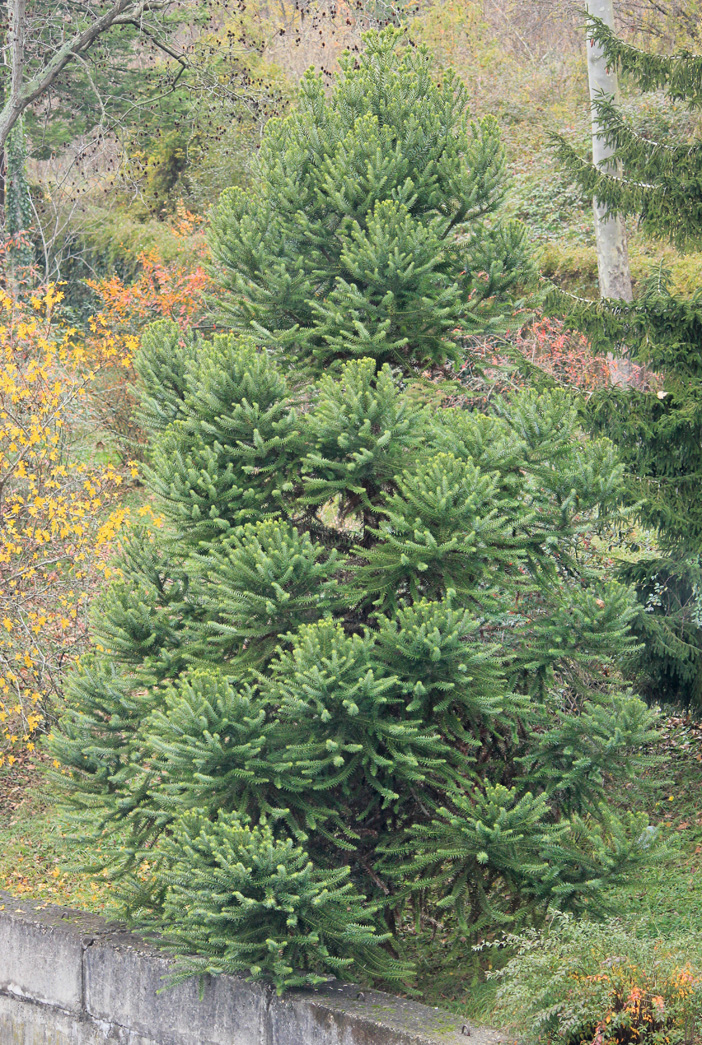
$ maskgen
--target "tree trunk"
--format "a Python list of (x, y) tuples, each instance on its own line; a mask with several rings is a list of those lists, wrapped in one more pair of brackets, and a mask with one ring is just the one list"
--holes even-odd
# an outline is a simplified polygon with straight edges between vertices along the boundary
[[(605, 208), (595, 201), (595, 218), (600, 292), (602, 297), (632, 300), (632, 294), (625, 226), (620, 218), (607, 217)], [(590, 97), (592, 101), (603, 94), (618, 100), (619, 90), (617, 70), (606, 66), (601, 47), (588, 40), (587, 56)], [(592, 129), (593, 163), (603, 169), (612, 169), (612, 148), (600, 137), (595, 107), (592, 107)], [(588, 12), (606, 23), (610, 28), (614, 28), (613, 0), (588, 0)]]
[[(71, 35), (66, 33), (62, 42), (56, 46), (50, 58), (44, 66), (35, 71), (29, 81), (24, 78), (24, 64), (25, 36), (27, 32), (26, 8), (27, 0), (7, 0), (9, 19), (8, 47), (11, 53), (11, 90), (0, 110), (0, 150), (4, 148), (9, 133), (27, 108), (47, 91), (69, 63), (83, 57), (98, 38), (115, 26), (130, 25), (140, 29), (145, 15), (166, 10), (178, 0), (113, 0), (113, 6), (91, 20), (87, 20), (85, 27)], [(79, 9), (88, 5), (76, 4)]]
[[(626, 229), (622, 217), (607, 217), (606, 208), (594, 200), (594, 211), (599, 287), (601, 297), (631, 301), (633, 297), (628, 254)], [(619, 90), (617, 70), (606, 66), (601, 47), (588, 39), (587, 54), (589, 88), (591, 101), (604, 94), (618, 100)], [(599, 168), (612, 170), (612, 148), (600, 137), (596, 111), (592, 106), (592, 131), (593, 161)], [(630, 385), (634, 383), (636, 370), (632, 363), (625, 358), (610, 358), (610, 372), (612, 383), (620, 385)], [(588, 12), (606, 23), (610, 28), (614, 28), (613, 0), (588, 0)]]
[[(5, 109), (8, 105), (11, 109), (21, 90), (24, 68), (24, 60), (26, 21), (26, 0), (8, 0), (7, 4), (8, 18), (8, 46), (5, 60), (10, 66), (10, 82), (9, 97), (5, 96)], [(7, 135), (2, 140), (2, 147), (3, 187), (9, 167), (7, 149)], [(8, 226), (7, 217), (5, 213), (5, 195), (3, 191), (3, 205), (0, 223), (5, 234)]]

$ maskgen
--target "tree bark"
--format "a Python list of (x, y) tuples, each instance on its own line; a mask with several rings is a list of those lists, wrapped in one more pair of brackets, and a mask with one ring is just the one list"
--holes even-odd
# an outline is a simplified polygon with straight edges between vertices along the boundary
[(17, 100), (21, 92), (24, 68), (25, 35), (26, 29), (26, 0), (11, 0), (9, 7), (9, 38), (11, 61), (11, 81), (10, 100), (11, 104)]
[[(600, 292), (602, 297), (632, 300), (632, 294), (625, 227), (621, 218), (608, 217), (605, 208), (596, 201), (594, 205)], [(617, 70), (606, 66), (601, 47), (588, 39), (588, 77), (591, 102), (604, 94), (618, 101), (619, 89)], [(596, 111), (593, 105), (592, 110), (592, 135), (593, 163), (603, 169), (612, 169), (612, 148), (600, 137)], [(588, 12), (606, 23), (610, 28), (614, 28), (613, 0), (588, 0)]]
[(6, 94), (3, 112), (7, 112), (12, 115), (12, 121), (0, 147), (0, 157), (2, 157), (2, 228), (6, 232), (8, 224), (5, 208), (6, 196), (6, 183), (11, 177), (6, 146), (8, 135), (21, 115), (18, 100), (21, 92), (24, 70), (26, 23), (26, 0), (7, 0), (8, 18), (8, 42), (10, 73), (10, 85), (9, 94)]
[[(605, 207), (595, 200), (593, 205), (594, 214), (600, 297), (631, 301), (633, 297), (628, 254), (626, 229), (622, 218), (608, 216)], [(591, 103), (604, 94), (618, 101), (619, 97), (619, 87), (617, 70), (607, 66), (600, 46), (588, 39), (587, 56), (589, 88)], [(604, 170), (613, 171), (612, 149), (601, 136), (595, 107), (591, 104), (593, 163)], [(626, 358), (612, 358), (610, 360), (610, 374), (612, 382), (619, 385), (630, 385), (634, 383), (637, 368)], [(588, 12), (606, 23), (610, 28), (614, 28), (613, 0), (588, 0)]]

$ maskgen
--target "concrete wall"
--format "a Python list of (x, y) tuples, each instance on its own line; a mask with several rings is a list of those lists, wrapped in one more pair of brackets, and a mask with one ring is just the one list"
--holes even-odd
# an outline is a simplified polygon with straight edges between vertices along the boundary
[(172, 961), (143, 941), (96, 917), (68, 909), (17, 900), (0, 891), (0, 1045), (300, 1045), (494, 1045), (503, 1040), (498, 1033), (469, 1024), (442, 1011), (332, 980), (316, 990), (292, 991), (280, 999), (265, 985), (248, 983), (236, 977), (205, 977), (202, 986), (195, 980), (164, 990), (164, 980)]

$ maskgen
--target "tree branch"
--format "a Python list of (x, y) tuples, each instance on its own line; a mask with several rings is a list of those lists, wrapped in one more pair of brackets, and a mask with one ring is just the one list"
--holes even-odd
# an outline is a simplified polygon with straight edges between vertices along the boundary
[(143, 27), (140, 23), (135, 20), (127, 24), (131, 24), (150, 40), (158, 48), (175, 60), (181, 64), (181, 69), (178, 76), (182, 74), (183, 69), (187, 67), (188, 63), (185, 55), (179, 54), (162, 41), (158, 40), (156, 36), (148, 30)]
[(26, 83), (22, 83), (24, 67), (24, 42), (26, 23), (26, 0), (12, 0), (13, 23), (11, 29), (12, 67), (12, 88), (10, 97), (0, 112), (0, 150), (4, 148), (9, 133), (26, 108), (44, 93), (70, 63), (85, 54), (98, 38), (115, 25), (135, 24), (141, 28), (141, 20), (146, 14), (165, 9), (173, 4), (174, 0), (117, 0), (109, 10), (94, 20), (80, 32), (76, 33), (61, 46), (46, 65)]

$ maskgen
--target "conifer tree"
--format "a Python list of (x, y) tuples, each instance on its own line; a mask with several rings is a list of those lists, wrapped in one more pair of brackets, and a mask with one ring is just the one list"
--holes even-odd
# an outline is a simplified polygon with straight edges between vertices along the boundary
[[(645, 280), (634, 302), (606, 301), (596, 305), (580, 302), (571, 307), (571, 321), (589, 334), (595, 345), (616, 353), (624, 345), (629, 357), (654, 376), (644, 390), (608, 388), (592, 397), (590, 407), (595, 428), (614, 439), (627, 466), (629, 502), (638, 505), (642, 522), (657, 533), (658, 549), (644, 550), (625, 569), (625, 580), (636, 583), (641, 609), (635, 626), (644, 642), (642, 660), (655, 696), (665, 695), (698, 703), (702, 701), (702, 632), (699, 621), (699, 594), (702, 581), (702, 504), (699, 494), (702, 478), (702, 290), (688, 295), (674, 292), (669, 273), (661, 268)], [(621, 179), (590, 164), (562, 139), (557, 148), (565, 169), (587, 198), (598, 198), (613, 215), (636, 218), (650, 237), (674, 242), (681, 250), (698, 248), (702, 235), (702, 147), (699, 141), (656, 141), (642, 135), (610, 97), (595, 101), (599, 123), (613, 151), (613, 162), (624, 172)], [(604, 23), (594, 18), (589, 21), (590, 36), (603, 50), (607, 63), (620, 66), (628, 81), (643, 91), (662, 90), (671, 101), (683, 102), (693, 111), (702, 109), (702, 58), (686, 52), (671, 56), (650, 55), (619, 39)]]
[(285, 376), (272, 354), (236, 333), (201, 342), (186, 338), (164, 377), (178, 329), (162, 322), (146, 338), (137, 363), (152, 446), (146, 485), (165, 518), (164, 528), (135, 534), (120, 555), (118, 577), (106, 590), (94, 614), (95, 651), (72, 673), (65, 715), (50, 744), (65, 769), (57, 777), (79, 832), (95, 841), (90, 860), (110, 874), (122, 915), (161, 932), (165, 944), (183, 956), (182, 973), (231, 971), (272, 978), (279, 990), (337, 972), (390, 979), (411, 975), (402, 955), (402, 929), (412, 907), (475, 939), (486, 926), (514, 927), (542, 915), (548, 905), (597, 911), (603, 888), (643, 860), (640, 819), (615, 820), (602, 807), (604, 774), (623, 780), (641, 769), (641, 749), (652, 737), (652, 714), (618, 682), (616, 663), (629, 646), (630, 594), (604, 576), (587, 548), (594, 530), (614, 519), (621, 469), (607, 440), (582, 442), (575, 408), (563, 393), (526, 394), (494, 416), (475, 416), (459, 409), (422, 412), (389, 370), (368, 359), (353, 360), (314, 383)]
[(224, 313), (230, 323), (320, 370), (332, 360), (367, 357), (383, 362), (441, 362), (454, 351), (455, 329), (483, 329), (512, 311), (507, 299), (530, 277), (523, 228), (516, 222), (500, 223), (495, 216), (505, 192), (505, 158), (494, 118), (471, 123), (466, 114), (467, 97), (463, 85), (448, 71), (437, 84), (427, 50), (403, 45), (402, 32), (391, 27), (366, 34), (364, 53), (340, 58), (341, 72), (328, 94), (321, 77), (310, 70), (301, 82), (298, 109), (285, 119), (268, 121), (254, 166), (251, 188), (226, 190), (213, 216), (211, 246), (223, 285), (231, 291)]

